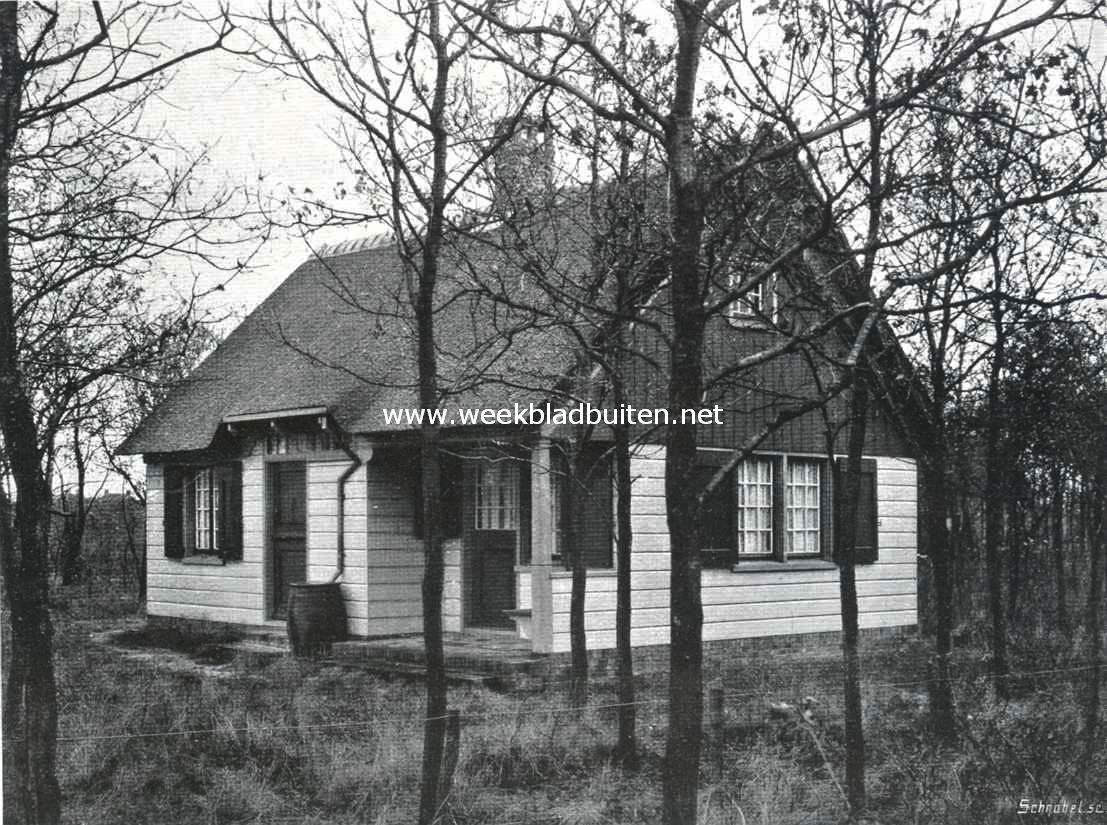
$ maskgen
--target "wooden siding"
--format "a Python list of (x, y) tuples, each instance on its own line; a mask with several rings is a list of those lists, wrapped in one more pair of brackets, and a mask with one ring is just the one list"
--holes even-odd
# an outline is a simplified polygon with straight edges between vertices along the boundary
[[(712, 569), (703, 571), (704, 640), (714, 640), (840, 630), (837, 569), (789, 570), (783, 564), (780, 570), (761, 572), (736, 572)], [(913, 460), (881, 457), (878, 461), (879, 562), (857, 567), (860, 620), (861, 628), (916, 625), (916, 469)], [(669, 542), (664, 509), (664, 450), (660, 447), (641, 447), (632, 463), (634, 482), (632, 514), (635, 531), (632, 574), (632, 641), (633, 645), (666, 644), (669, 637)], [(589, 571), (585, 622), (589, 649), (612, 648), (615, 643), (615, 571)], [(552, 652), (569, 651), (569, 608), (571, 577), (557, 572), (550, 577), (553, 612)]]
[[(338, 483), (340, 476), (351, 466), (348, 459), (333, 461), (308, 461), (307, 468), (308, 549), (307, 581), (326, 582), (331, 580), (337, 568), (337, 526)], [(341, 586), (345, 602), (349, 631), (355, 635), (365, 635), (369, 613), (366, 571), (367, 541), (367, 516), (366, 469), (364, 464), (350, 476), (345, 485), (346, 494), (344, 520), (344, 569)]]
[(403, 468), (391, 462), (370, 462), (366, 468), (367, 533), (366, 572), (367, 613), (363, 621), (351, 628), (357, 635), (374, 636), (404, 633), (422, 632), (422, 608), (421, 585), (424, 567), (422, 542), (414, 533), (414, 502), (409, 477), (404, 475)]
[(221, 565), (198, 565), (165, 558), (163, 523), (163, 465), (152, 463), (146, 466), (147, 496), (147, 615), (258, 625), (266, 621), (264, 521), (263, 464), (261, 455), (250, 455), (242, 459), (242, 477), (243, 559)]
[[(835, 372), (829, 365), (816, 360), (820, 374), (816, 377), (809, 362), (799, 353), (780, 355), (765, 363), (714, 382), (715, 377), (724, 375), (729, 367), (741, 359), (779, 345), (782, 335), (755, 327), (734, 325), (718, 316), (707, 323), (704, 339), (704, 376), (709, 385), (706, 406), (722, 405), (722, 424), (698, 427), (699, 446), (728, 448), (743, 444), (785, 409), (819, 395), (819, 387), (834, 384)], [(636, 326), (628, 364), (630, 403), (637, 407), (661, 408), (668, 407), (668, 346), (662, 334), (671, 320), (662, 303), (655, 307), (654, 320), (661, 330), (645, 325)], [(821, 410), (815, 410), (779, 426), (760, 446), (765, 450), (794, 453), (825, 452), (825, 422)], [(864, 450), (867, 455), (892, 457), (911, 455), (910, 445), (881, 403), (873, 403), (867, 423)], [(827, 411), (832, 421), (839, 423), (846, 419), (846, 396), (841, 396), (828, 402)], [(830, 333), (821, 340), (827, 347), (845, 346), (836, 333)], [(660, 436), (641, 427), (635, 436), (655, 442)], [(848, 426), (837, 435), (841, 445), (848, 444)]]

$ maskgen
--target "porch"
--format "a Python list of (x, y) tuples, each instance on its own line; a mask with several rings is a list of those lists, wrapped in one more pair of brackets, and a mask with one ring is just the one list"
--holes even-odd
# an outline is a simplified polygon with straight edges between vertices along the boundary
[[(542, 686), (551, 673), (551, 656), (533, 653), (530, 641), (520, 638), (515, 631), (484, 628), (470, 628), (461, 633), (450, 632), (444, 633), (444, 649), (448, 679), (456, 683), (480, 684), (498, 689), (536, 688)], [(333, 646), (331, 655), (336, 659), (371, 671), (420, 678), (426, 675), (423, 635), (404, 635), (369, 639), (358, 639), (337, 643)]]

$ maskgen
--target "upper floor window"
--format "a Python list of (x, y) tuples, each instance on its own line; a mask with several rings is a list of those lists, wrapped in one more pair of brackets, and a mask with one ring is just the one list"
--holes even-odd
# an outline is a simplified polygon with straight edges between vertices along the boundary
[[(770, 275), (748, 289), (728, 305), (727, 312), (729, 319), (733, 322), (764, 321), (771, 320), (775, 311), (775, 275)], [(749, 270), (744, 272), (732, 272), (728, 280), (728, 290), (739, 290), (745, 279), (758, 274), (768, 264), (753, 262)]]

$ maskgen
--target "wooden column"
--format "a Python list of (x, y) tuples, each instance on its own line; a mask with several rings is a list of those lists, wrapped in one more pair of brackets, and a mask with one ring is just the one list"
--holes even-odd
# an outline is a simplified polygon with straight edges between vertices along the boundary
[(532, 450), (530, 470), (532, 474), (531, 493), (531, 595), (533, 650), (540, 653), (552, 653), (553, 643), (551, 567), (554, 537), (550, 446), (549, 438), (541, 438)]

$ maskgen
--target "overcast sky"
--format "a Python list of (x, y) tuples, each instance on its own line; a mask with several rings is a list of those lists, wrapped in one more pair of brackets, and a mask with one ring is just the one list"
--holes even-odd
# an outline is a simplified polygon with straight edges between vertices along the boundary
[[(300, 192), (306, 187), (317, 193), (330, 192), (338, 181), (350, 180), (337, 149), (326, 136), (335, 123), (333, 109), (298, 82), (250, 70), (241, 59), (222, 53), (200, 59), (182, 67), (160, 106), (150, 114), (164, 121), (167, 129), (180, 143), (191, 147), (208, 146), (214, 175), (236, 182), (256, 185), (260, 173), (272, 190), (281, 191), (290, 185)], [(256, 307), (309, 253), (308, 245), (292, 233), (284, 233), (266, 245), (253, 270), (236, 278), (221, 296), (226, 308), (239, 315)], [(1107, 29), (1089, 33), (1098, 66), (1107, 54)], [(325, 241), (344, 240), (360, 233), (347, 228), (319, 239)]]

